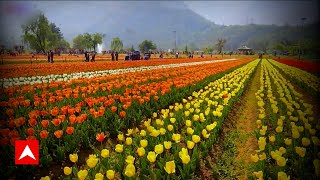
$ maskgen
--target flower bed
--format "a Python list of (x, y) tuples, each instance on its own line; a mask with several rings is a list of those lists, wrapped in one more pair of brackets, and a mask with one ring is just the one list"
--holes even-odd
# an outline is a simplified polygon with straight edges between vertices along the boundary
[(275, 61), (291, 66), (307, 71), (313, 73), (319, 73), (320, 71), (320, 63), (316, 62), (300, 61), (292, 59), (282, 59), (278, 60)]
[(21, 77), (0, 79), (0, 86), (6, 88), (13, 86), (26, 85), (34, 85), (43, 83), (60, 82), (64, 81), (67, 82), (73, 80), (85, 78), (89, 78), (101, 76), (104, 76), (112, 74), (120, 74), (128, 72), (132, 72), (148, 70), (179, 67), (186, 66), (202, 64), (206, 64), (214, 62), (222, 62), (232, 60), (237, 60), (235, 59), (224, 59), (226, 60), (212, 61), (203, 61), (184, 63), (166, 64), (162, 65), (146, 66), (135, 67), (120, 69), (115, 69), (96, 71), (78, 72), (67, 74), (52, 74), (44, 76)]
[[(41, 157), (40, 161), (42, 165), (49, 165), (53, 157), (57, 160), (63, 160), (65, 152), (72, 152), (82, 147), (88, 147), (94, 143), (96, 133), (105, 132), (105, 134), (98, 137), (114, 135), (125, 127), (129, 127), (139, 124), (145, 116), (151, 116), (153, 111), (165, 107), (196, 90), (202, 87), (209, 82), (223, 75), (218, 73), (243, 64), (251, 60), (238, 60), (240, 61), (215, 63), (185, 68), (183, 67), (177, 68), (176, 76), (166, 78), (157, 82), (150, 82), (143, 84), (133, 83), (132, 87), (122, 87), (123, 95), (119, 89), (113, 89), (109, 92), (107, 86), (105, 91), (93, 82), (93, 87), (98, 87), (99, 90), (92, 88), (83, 92), (87, 95), (75, 97), (75, 94), (79, 94), (73, 90), (65, 92), (63, 86), (48, 87), (52, 92), (41, 93), (37, 98), (29, 99), (15, 95), (18, 97), (7, 103), (1, 102), (2, 109), (1, 113), (5, 121), (1, 121), (1, 144), (3, 149), (9, 154), (13, 154), (13, 147), (7, 144), (13, 144), (15, 139), (39, 139), (41, 142), (40, 147), (41, 153)], [(47, 96), (55, 96), (55, 99), (61, 96), (63, 100), (55, 102), (50, 102), (50, 97), (47, 103)], [(35, 104), (38, 98), (42, 98), (44, 103)], [(56, 93), (59, 89), (63, 96)], [(154, 76), (163, 76), (160, 74), (154, 74)]]
[(269, 61), (276, 67), (277, 67), (280, 72), (284, 73), (284, 75), (297, 84), (301, 87), (305, 89), (306, 91), (310, 91), (310, 93), (314, 95), (319, 97), (320, 87), (320, 78), (312, 74), (297, 68), (280, 63), (273, 60)]
[(137, 61), (115, 61), (97, 62), (91, 63), (93, 62), (73, 62), (59, 63), (49, 64), (45, 63), (41, 64), (24, 64), (4, 65), (0, 66), (0, 78), (26, 77), (37, 76), (41, 76), (61, 74), (67, 74), (76, 72), (99, 71), (103, 70), (122, 69), (135, 67), (146, 66), (152, 66), (178, 63), (191, 62), (206, 61), (215, 59), (213, 58), (195, 58), (193, 59), (173, 59), (153, 60), (145, 61), (147, 60)]
[(314, 117), (312, 106), (302, 100), (303, 94), (297, 93), (289, 80), (285, 79), (279, 71), (269, 61), (263, 59), (262, 64), (262, 71), (260, 79), (260, 88), (256, 94), (258, 101), (259, 118), (256, 122), (257, 126), (256, 136), (258, 140), (258, 147), (257, 154), (251, 155), (251, 160), (256, 163), (256, 171), (253, 176), (259, 179), (297, 179), (314, 179), (315, 174), (319, 178), (320, 156), (318, 149), (320, 145), (319, 136), (319, 132), (317, 132), (320, 128), (319, 124)]
[[(210, 148), (219, 135), (219, 131), (224, 119), (232, 106), (239, 98), (260, 60), (256, 60), (240, 68), (239, 68), (217, 80), (212, 82), (197, 92), (193, 92), (191, 96), (175, 103), (166, 109), (162, 109), (159, 113), (154, 112), (151, 119), (144, 121), (143, 125), (133, 129), (128, 129), (126, 133), (119, 132), (115, 143), (101, 143), (102, 149), (98, 148), (94, 149), (96, 153), (89, 156), (85, 164), (77, 164), (78, 157), (77, 154), (69, 154), (70, 161), (74, 163), (73, 167), (63, 167), (63, 171), (65, 175), (64, 179), (74, 178), (83, 179), (102, 179), (105, 177), (108, 179), (120, 178), (127, 179), (143, 178), (148, 179), (164, 179), (169, 178), (176, 179), (180, 178), (185, 179), (189, 179), (196, 173), (199, 166), (199, 159), (206, 156)], [(96, 139), (100, 140), (101, 134), (97, 134)]]

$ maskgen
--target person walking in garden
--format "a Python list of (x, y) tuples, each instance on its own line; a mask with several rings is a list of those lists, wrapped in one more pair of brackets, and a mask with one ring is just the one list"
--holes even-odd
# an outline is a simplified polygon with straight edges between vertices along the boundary
[(114, 52), (112, 50), (111, 55), (112, 61), (114, 61)]
[(53, 60), (54, 54), (54, 53), (51, 49), (50, 54), (51, 63), (54, 63), (54, 58)]
[(48, 63), (50, 63), (51, 59), (50, 61), (51, 57), (50, 59), (51, 55), (51, 51), (48, 51), (47, 53)]
[(115, 58), (117, 62), (118, 60), (118, 52), (116, 50), (115, 54)]
[(96, 61), (95, 60), (95, 56), (96, 54), (93, 50), (92, 55), (91, 63), (92, 62)]
[(85, 57), (85, 61), (87, 61), (87, 51), (84, 52)]

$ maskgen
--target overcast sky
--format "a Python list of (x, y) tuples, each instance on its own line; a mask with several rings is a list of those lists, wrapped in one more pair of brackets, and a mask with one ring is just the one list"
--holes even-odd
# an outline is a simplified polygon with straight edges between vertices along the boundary
[[(156, 7), (161, 6), (172, 8), (188, 8), (209, 20), (217, 24), (232, 25), (238, 24), (239, 25), (251, 23), (260, 24), (275, 24), (279, 25), (290, 24), (301, 24), (301, 17), (307, 17), (306, 23), (319, 20), (319, 4), (316, 0), (302, 1), (270, 1), (266, 0), (258, 1), (252, 1), (248, 0), (244, 1), (237, 1), (148, 1), (123, 1), (119, 2), (109, 1), (0, 1), (0, 35), (8, 37), (16, 37), (17, 32), (21, 32), (21, 25), (25, 22), (27, 18), (37, 10), (43, 11), (50, 21), (56, 23), (62, 30), (79, 29), (84, 28), (81, 17), (86, 16), (92, 20), (104, 20), (100, 18), (111, 18), (118, 13), (125, 13), (125, 6), (136, 6), (143, 11), (143, 9), (152, 6)], [(146, 16), (156, 16), (156, 14), (146, 14)], [(116, 12), (111, 15), (107, 15), (109, 12)], [(98, 6), (101, 11), (95, 10)]]
[(319, 4), (316, 0), (292, 1), (269, 1), (265, 0), (257, 1), (252, 1), (248, 0), (246, 1), (189, 1), (185, 2), (189, 8), (206, 18), (218, 24), (223, 24), (227, 25), (252, 23), (261, 24), (273, 24), (282, 25), (286, 23), (291, 24), (301, 24), (301, 17), (306, 17), (308, 22), (312, 22), (319, 19)]

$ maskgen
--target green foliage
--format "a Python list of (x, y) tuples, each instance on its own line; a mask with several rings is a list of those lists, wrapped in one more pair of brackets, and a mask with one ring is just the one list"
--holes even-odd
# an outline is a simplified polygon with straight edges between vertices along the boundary
[(226, 39), (220, 38), (216, 41), (218, 42), (215, 44), (216, 48), (219, 53), (220, 54), (221, 54), (226, 43), (227, 42)]
[(156, 44), (155, 44), (150, 40), (145, 40), (139, 44), (139, 50), (142, 52), (148, 52), (150, 50), (155, 50), (157, 48)]
[(43, 13), (39, 13), (39, 14), (35, 16), (22, 26), (23, 35), (22, 36), (23, 40), (29, 44), (31, 49), (35, 50), (38, 52), (42, 52), (44, 53), (51, 49), (63, 47), (63, 48), (67, 48), (69, 43), (65, 41), (59, 27), (57, 27), (54, 23), (50, 23), (47, 18)]
[(98, 33), (93, 34), (85, 33), (84, 34), (80, 34), (76, 36), (73, 40), (73, 48), (82, 49), (89, 49), (89, 50), (93, 49), (95, 52), (97, 45), (102, 43), (102, 39), (106, 36), (104, 34)]
[(111, 46), (111, 50), (116, 51), (121, 51), (123, 48), (123, 43), (120, 39), (119, 37), (116, 37), (112, 39)]

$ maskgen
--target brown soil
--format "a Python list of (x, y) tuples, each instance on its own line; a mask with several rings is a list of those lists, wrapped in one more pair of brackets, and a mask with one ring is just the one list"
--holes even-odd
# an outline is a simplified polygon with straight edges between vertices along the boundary
[[(211, 167), (213, 164), (217, 164), (218, 160), (223, 156), (223, 146), (227, 137), (231, 133), (235, 132), (239, 135), (234, 138), (234, 142), (236, 147), (236, 154), (233, 160), (232, 167), (226, 167), (229, 169), (233, 169), (232, 172), (238, 179), (247, 179), (247, 177), (251, 175), (250, 168), (251, 162), (249, 157), (254, 153), (257, 148), (257, 141), (255, 137), (254, 132), (256, 128), (256, 121), (258, 114), (257, 107), (257, 101), (255, 97), (255, 94), (258, 90), (260, 86), (260, 74), (261, 68), (259, 64), (256, 71), (251, 80), (247, 86), (240, 99), (237, 103), (233, 106), (231, 111), (225, 120), (222, 126), (221, 134), (218, 139), (209, 155), (210, 160), (209, 163)], [(215, 177), (212, 173), (208, 176), (208, 172), (201, 172), (206, 174), (205, 179), (212, 179), (216, 178), (221, 179), (235, 179), (234, 177), (223, 178), (219, 177)], [(206, 171), (209, 169), (205, 168), (200, 171)]]
[[(256, 129), (256, 120), (258, 115), (257, 106), (257, 101), (255, 97), (255, 93), (259, 90), (260, 86), (260, 77), (261, 67), (259, 64), (252, 80), (248, 86), (248, 89), (244, 93), (241, 100), (241, 107), (240, 111), (236, 114), (238, 115), (231, 117), (235, 119), (237, 125), (237, 129), (239, 133), (239, 137), (235, 140), (238, 152), (235, 161), (235, 169), (238, 179), (247, 179), (247, 177), (251, 175), (249, 168), (251, 163), (249, 157), (254, 154), (257, 147), (257, 140), (255, 137), (254, 133)], [(242, 166), (236, 166), (240, 164)]]

